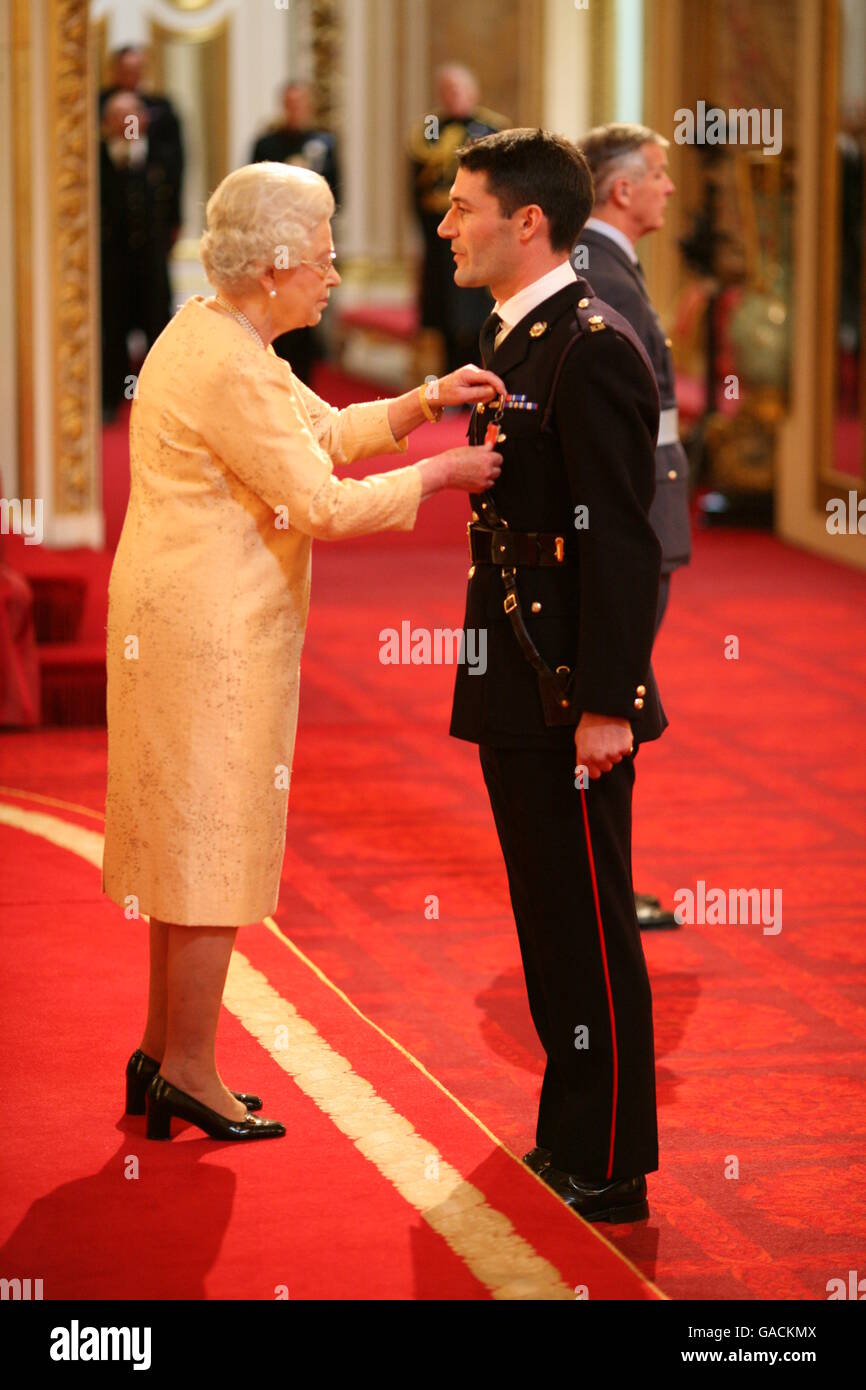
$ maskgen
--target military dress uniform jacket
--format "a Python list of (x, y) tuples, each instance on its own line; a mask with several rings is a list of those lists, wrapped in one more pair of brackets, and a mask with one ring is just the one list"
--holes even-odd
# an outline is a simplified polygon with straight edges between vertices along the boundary
[[(641, 270), (611, 238), (592, 229), (584, 229), (575, 249), (586, 247), (585, 270), (597, 293), (630, 323), (640, 338), (652, 365), (659, 391), (661, 411), (676, 408), (675, 373), (670, 343), (650, 299)], [(656, 491), (649, 518), (662, 545), (662, 574), (669, 574), (690, 560), (691, 546), (688, 481), (688, 461), (682, 444), (677, 440), (656, 448)]]
[[(165, 203), (167, 224), (171, 230), (179, 229), (183, 221), (181, 204), (184, 167), (184, 152), (180, 121), (171, 100), (162, 94), (137, 90), (134, 95), (146, 106), (148, 116), (147, 135), (150, 163), (158, 168), (159, 198)], [(102, 90), (99, 97), (100, 115), (110, 97), (123, 89), (115, 85)]]
[(341, 186), (337, 154), (336, 137), (330, 131), (311, 128), (298, 130), (279, 125), (264, 133), (255, 141), (251, 155), (251, 162), (271, 161), (292, 164), (311, 169), (326, 179), (338, 206), (341, 200)]
[[(486, 365), (503, 378), (509, 393), (524, 393), (539, 410), (504, 410), (497, 449), (503, 455), (502, 473), (489, 493), (472, 497), (473, 514), (483, 526), (490, 499), (511, 531), (553, 533), (564, 539), (565, 562), (553, 568), (518, 567), (516, 581), (524, 618), (535, 645), (551, 670), (565, 664), (575, 673), (577, 710), (630, 719), (636, 743), (659, 737), (667, 723), (650, 664), (662, 550), (648, 518), (655, 487), (654, 457), (659, 415), (658, 393), (651, 367), (634, 329), (595, 294), (587, 281), (580, 278), (541, 303), (510, 331)], [(494, 747), (559, 748), (573, 742), (574, 724), (547, 726), (535, 673), (519, 645), (505, 610), (500, 566), (479, 563), (470, 569), (464, 628), (487, 631), (486, 671), (458, 664), (450, 730), (453, 736)], [(469, 443), (482, 443), (492, 409), (476, 407), (470, 420)]]

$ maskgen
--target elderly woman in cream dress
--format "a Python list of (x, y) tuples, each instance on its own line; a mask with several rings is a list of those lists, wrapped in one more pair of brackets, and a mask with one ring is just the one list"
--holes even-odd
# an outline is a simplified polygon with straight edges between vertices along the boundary
[(217, 1020), (236, 929), (272, 913), (277, 906), (297, 716), (301, 652), (309, 603), (312, 538), (336, 539), (389, 529), (412, 530), (420, 501), (445, 487), (478, 492), (492, 485), (502, 461), (492, 449), (463, 447), (365, 479), (336, 479), (333, 465), (406, 449), (406, 434), (445, 407), (491, 399), (505, 390), (497, 376), (469, 366), (438, 380), (434, 409), (429, 388), (337, 411), (300, 383), (270, 345), (274, 336), (319, 321), (332, 287), (339, 285), (331, 236), (332, 194), (321, 176), (289, 165), (258, 163), (229, 174), (209, 200), (201, 255), (216, 296), (190, 298), (159, 337), (143, 363), (130, 421), (130, 500), (110, 579), (107, 642), (108, 765), (103, 890), (128, 913), (150, 917), (150, 987), (145, 1033), (127, 1068), (127, 1112), (147, 1115), (148, 1137), (170, 1139), (172, 1116), (189, 1120), (216, 1138), (245, 1140), (283, 1135), (281, 1123), (258, 1116), (259, 1097), (224, 1086), (214, 1061)]

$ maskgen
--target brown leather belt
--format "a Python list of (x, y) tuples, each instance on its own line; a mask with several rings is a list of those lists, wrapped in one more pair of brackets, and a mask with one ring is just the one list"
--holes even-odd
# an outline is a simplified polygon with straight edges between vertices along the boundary
[(504, 529), (479, 527), (470, 522), (467, 527), (470, 556), (474, 564), (491, 564), (508, 567), (555, 567), (568, 561), (565, 550), (565, 538), (551, 533), (523, 533)]

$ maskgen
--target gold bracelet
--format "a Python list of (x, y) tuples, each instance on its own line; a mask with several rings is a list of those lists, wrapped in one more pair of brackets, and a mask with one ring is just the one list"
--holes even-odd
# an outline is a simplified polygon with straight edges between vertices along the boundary
[(426, 383), (423, 383), (418, 389), (418, 393), (421, 407), (426, 419), (431, 422), (437, 423), (441, 420), (444, 408), (433, 409), (430, 405), (429, 400), (426, 394)]

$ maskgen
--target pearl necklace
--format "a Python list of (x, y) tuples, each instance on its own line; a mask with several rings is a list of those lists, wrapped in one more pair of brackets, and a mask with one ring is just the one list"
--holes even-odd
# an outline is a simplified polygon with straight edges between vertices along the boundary
[(247, 317), (238, 309), (224, 300), (218, 294), (214, 297), (216, 302), (236, 319), (259, 343), (263, 349), (266, 345), (258, 332)]

